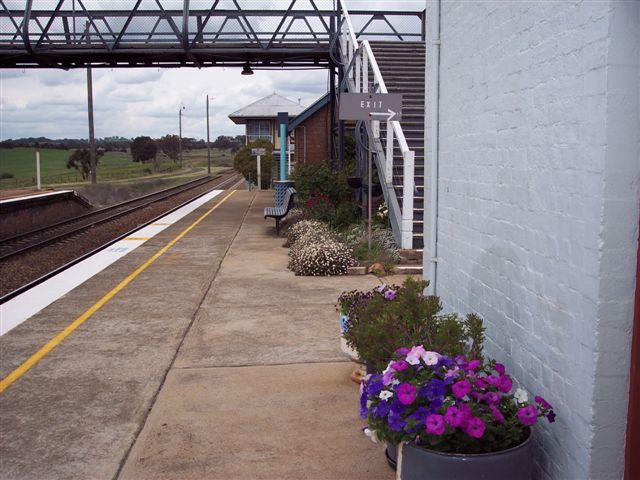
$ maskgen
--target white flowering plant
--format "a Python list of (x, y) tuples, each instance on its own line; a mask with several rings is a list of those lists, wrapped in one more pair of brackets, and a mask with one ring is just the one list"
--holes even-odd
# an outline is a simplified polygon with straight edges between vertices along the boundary
[(523, 388), (514, 388), (514, 382), (503, 365), (492, 360), (469, 359), (461, 355), (453, 357), (427, 350), (421, 345), (398, 349), (384, 371), (367, 376), (361, 385), (360, 413), (368, 422), (367, 434), (373, 439), (393, 444), (411, 442), (433, 450), (450, 453), (469, 454), (497, 452), (517, 446), (528, 438), (531, 428), (540, 417), (546, 417), (549, 422), (556, 420), (553, 408), (543, 397), (535, 396), (532, 402)]

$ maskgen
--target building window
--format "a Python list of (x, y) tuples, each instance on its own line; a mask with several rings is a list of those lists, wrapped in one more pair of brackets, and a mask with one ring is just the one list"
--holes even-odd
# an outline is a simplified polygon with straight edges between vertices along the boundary
[(272, 142), (271, 133), (271, 122), (268, 120), (248, 120), (246, 129), (247, 133), (247, 142), (250, 143), (259, 139), (263, 139)]

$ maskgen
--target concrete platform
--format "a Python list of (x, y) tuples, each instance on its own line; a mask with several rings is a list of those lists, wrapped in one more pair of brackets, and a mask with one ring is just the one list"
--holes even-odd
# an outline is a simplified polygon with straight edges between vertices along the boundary
[[(321, 278), (296, 277), (286, 269), (287, 251), (275, 234), (274, 222), (262, 220), (262, 207), (273, 204), (273, 192), (236, 192), (24, 375), (0, 395), (0, 479), (114, 478), (329, 479), (393, 479), (394, 475), (385, 462), (382, 448), (363, 437), (358, 412), (358, 388), (347, 376), (353, 368), (340, 351), (335, 300), (343, 290), (372, 288), (382, 281), (370, 275)], [(0, 338), (0, 371), (3, 378), (51, 338), (223, 197), (224, 193), (59, 300)]]

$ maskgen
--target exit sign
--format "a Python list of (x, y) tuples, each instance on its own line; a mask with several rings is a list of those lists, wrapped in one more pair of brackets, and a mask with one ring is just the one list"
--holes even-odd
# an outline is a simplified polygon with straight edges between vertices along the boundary
[(393, 121), (401, 119), (402, 109), (402, 94), (347, 93), (340, 93), (339, 120), (376, 120)]

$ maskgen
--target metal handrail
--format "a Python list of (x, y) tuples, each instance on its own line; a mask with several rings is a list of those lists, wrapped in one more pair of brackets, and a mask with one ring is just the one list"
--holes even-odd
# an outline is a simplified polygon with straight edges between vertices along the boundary
[[(373, 137), (379, 151), (377, 157), (382, 167), (379, 171), (383, 171), (381, 180), (386, 187), (385, 197), (389, 204), (398, 204), (393, 183), (393, 159), (394, 141), (399, 146), (403, 159), (403, 206), (400, 213), (401, 219), (392, 218), (392, 225), (400, 225), (400, 235), (394, 235), (400, 238), (400, 248), (410, 249), (413, 245), (413, 211), (415, 152), (409, 148), (403, 131), (399, 121), (388, 121), (386, 132), (386, 152), (382, 151), (382, 146), (379, 141), (379, 120), (370, 120), (367, 129)], [(339, 0), (345, 19), (341, 33), (341, 39), (340, 44), (348, 65), (345, 72), (345, 83), (348, 89), (357, 93), (365, 93), (369, 91), (369, 80), (368, 69), (372, 70), (374, 91), (381, 93), (388, 93), (386, 85), (368, 40), (358, 43), (344, 0)], [(395, 216), (397, 210), (390, 208), (391, 215)]]

